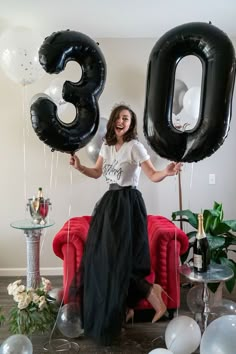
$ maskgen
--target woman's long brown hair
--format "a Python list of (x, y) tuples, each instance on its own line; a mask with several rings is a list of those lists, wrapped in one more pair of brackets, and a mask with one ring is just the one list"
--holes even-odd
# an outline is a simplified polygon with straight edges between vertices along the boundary
[(136, 115), (131, 108), (130, 108), (126, 105), (122, 104), (117, 106), (111, 112), (109, 120), (107, 124), (107, 131), (105, 136), (106, 144), (110, 146), (110, 145), (114, 145), (117, 143), (117, 139), (115, 133), (115, 128), (114, 130), (116, 120), (118, 119), (119, 115), (122, 110), (127, 110), (130, 112), (131, 116), (131, 122), (129, 130), (127, 131), (123, 137), (124, 142), (127, 142), (133, 139), (137, 139), (137, 119)]

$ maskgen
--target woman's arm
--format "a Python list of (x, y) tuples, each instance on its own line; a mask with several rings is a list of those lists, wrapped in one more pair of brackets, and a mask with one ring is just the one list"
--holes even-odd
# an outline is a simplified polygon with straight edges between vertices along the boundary
[(70, 157), (70, 165), (71, 165), (76, 169), (88, 177), (96, 179), (100, 177), (102, 175), (102, 171), (103, 159), (99, 154), (99, 156), (94, 167), (90, 168), (83, 165), (81, 165), (80, 160), (77, 155), (74, 155)]
[(153, 182), (159, 182), (161, 181), (168, 176), (172, 176), (178, 174), (179, 171), (181, 171), (182, 163), (180, 163), (172, 162), (167, 165), (165, 169), (159, 171), (155, 169), (150, 159), (141, 163), (141, 167), (143, 171), (149, 179)]

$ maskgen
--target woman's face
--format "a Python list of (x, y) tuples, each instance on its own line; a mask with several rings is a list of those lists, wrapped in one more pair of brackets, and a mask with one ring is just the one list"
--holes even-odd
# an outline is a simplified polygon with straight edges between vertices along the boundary
[(117, 137), (123, 137), (125, 133), (129, 130), (131, 122), (131, 113), (129, 112), (130, 111), (125, 109), (121, 111), (120, 111), (119, 115), (115, 122), (114, 126), (114, 130)]

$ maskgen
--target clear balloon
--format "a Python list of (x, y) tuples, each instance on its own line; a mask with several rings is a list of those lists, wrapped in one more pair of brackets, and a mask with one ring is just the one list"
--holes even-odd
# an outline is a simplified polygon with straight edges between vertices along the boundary
[(17, 27), (5, 31), (0, 38), (0, 65), (3, 70), (8, 77), (12, 80), (24, 86), (31, 84), (38, 79), (40, 79), (45, 73), (45, 72), (39, 62), (38, 51), (43, 39), (39, 34), (34, 32), (30, 29), (22, 27)]
[(51, 98), (51, 97), (44, 93), (39, 93), (35, 94), (31, 99), (30, 104), (31, 106), (37, 99), (41, 97), (46, 98), (52, 101), (53, 101)]
[(184, 96), (188, 89), (187, 85), (181, 80), (177, 79), (175, 81), (174, 94), (172, 111), (176, 116), (182, 110), (183, 106), (183, 100)]
[(79, 306), (75, 303), (69, 303), (67, 304), (66, 304), (59, 310), (58, 315), (57, 326), (61, 333), (66, 337), (71, 338), (75, 338), (79, 337), (82, 332), (81, 324), (80, 311)]
[(106, 133), (106, 128), (108, 120), (105, 118), (101, 118), (99, 124), (97, 132), (92, 140), (87, 144), (86, 149), (88, 155), (91, 160), (91, 161), (96, 162), (97, 159), (103, 142), (103, 139)]
[(184, 96), (183, 101), (184, 110), (191, 116), (195, 119), (197, 119), (199, 115), (200, 103), (200, 97), (201, 91), (200, 87), (192, 87), (186, 92)]
[(201, 331), (199, 326), (196, 321), (191, 318), (187, 316), (179, 316), (170, 321), (168, 325), (165, 332), (165, 341), (167, 348), (175, 354), (190, 354), (194, 352), (198, 347), (200, 343), (201, 339)]
[[(204, 308), (203, 295), (203, 286), (201, 285), (195, 285), (188, 291), (187, 296), (187, 303), (188, 307), (192, 313), (202, 313)], [(214, 301), (214, 295), (209, 289), (209, 300), (208, 298), (209, 306), (211, 307)]]
[(62, 302), (63, 296), (63, 289), (61, 288), (55, 288), (51, 289), (48, 293), (48, 295), (52, 300), (53, 301), (54, 301), (59, 304)]
[(210, 323), (203, 334), (200, 346), (200, 354), (214, 354), (218, 353), (229, 354), (234, 354), (236, 346), (236, 315), (227, 315), (219, 318)]
[(34, 102), (36, 102), (38, 98), (45, 98), (53, 102), (57, 107), (57, 113), (62, 121), (65, 121), (65, 119), (63, 119), (63, 115), (65, 111), (66, 107), (67, 109), (67, 104), (61, 105), (56, 104), (52, 97), (45, 93), (37, 93), (31, 98), (30, 105), (34, 104)]
[(0, 348), (0, 354), (11, 354), (15, 353), (20, 354), (32, 354), (33, 352), (33, 347), (31, 342), (27, 336), (19, 334), (17, 334), (9, 337), (3, 342)]
[(226, 299), (222, 299), (220, 303), (215, 305), (210, 308), (211, 314), (216, 317), (222, 316), (225, 315), (236, 315), (236, 304), (234, 301)]
[(49, 86), (46, 90), (45, 93), (50, 96), (57, 105), (62, 105), (66, 104), (66, 102), (62, 97), (62, 91), (65, 80), (66, 79), (59, 78), (53, 79)]
[(148, 353), (149, 354), (173, 354), (173, 352), (163, 348), (158, 348), (156, 349), (155, 349)]

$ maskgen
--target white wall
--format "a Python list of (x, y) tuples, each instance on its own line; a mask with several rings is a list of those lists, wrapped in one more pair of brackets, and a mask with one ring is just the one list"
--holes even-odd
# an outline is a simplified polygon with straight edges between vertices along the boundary
[[(47, 230), (41, 240), (41, 253), (40, 258), (41, 272), (45, 274), (58, 273), (62, 261), (56, 257), (52, 250), (52, 241), (55, 234), (69, 217), (83, 215), (92, 213), (93, 206), (107, 188), (103, 179), (95, 180), (87, 179), (76, 171), (72, 170), (68, 163), (69, 155), (57, 152), (51, 152), (50, 148), (38, 139), (31, 125), (29, 112), (30, 100), (34, 94), (45, 91), (55, 76), (47, 74), (40, 80), (24, 88), (8, 79), (3, 71), (0, 71), (1, 108), (0, 149), (1, 172), (0, 176), (1, 196), (1, 204), (0, 211), (1, 215), (0, 230), (1, 243), (0, 254), (0, 275), (25, 274), (26, 260), (26, 246), (23, 232), (9, 227), (12, 221), (29, 217), (29, 213), (26, 209), (27, 198), (33, 197), (39, 186), (43, 187), (44, 195), (50, 198), (52, 203), (52, 209), (49, 216), (55, 220), (55, 225)], [(143, 136), (143, 119), (147, 65), (150, 53), (157, 39), (98, 39), (106, 60), (108, 73), (105, 88), (99, 100), (101, 116), (108, 118), (114, 103), (127, 102), (137, 112), (139, 123), (139, 137), (148, 149), (157, 168), (163, 168), (167, 162), (156, 155), (149, 147)], [(214, 200), (223, 203), (226, 218), (236, 218), (236, 208), (235, 197), (236, 193), (235, 178), (236, 125), (235, 118), (235, 103), (233, 105), (231, 129), (224, 143), (217, 152), (208, 158), (193, 164), (185, 164), (182, 175), (183, 208), (190, 208), (197, 212), (202, 209), (212, 207)], [(171, 212), (179, 209), (178, 184), (178, 179), (174, 177), (169, 178), (158, 184), (151, 183), (143, 174), (140, 181), (140, 188), (146, 202), (148, 213), (153, 214), (161, 214), (171, 219)], [(178, 69), (178, 78), (187, 83), (188, 87), (195, 86), (199, 78), (198, 70), (193, 69), (194, 64), (190, 60)], [(80, 72), (75, 65), (72, 64), (59, 76), (74, 81), (78, 78)], [(92, 165), (84, 148), (80, 153), (83, 164)], [(208, 173), (216, 173), (216, 185), (208, 185)]]

